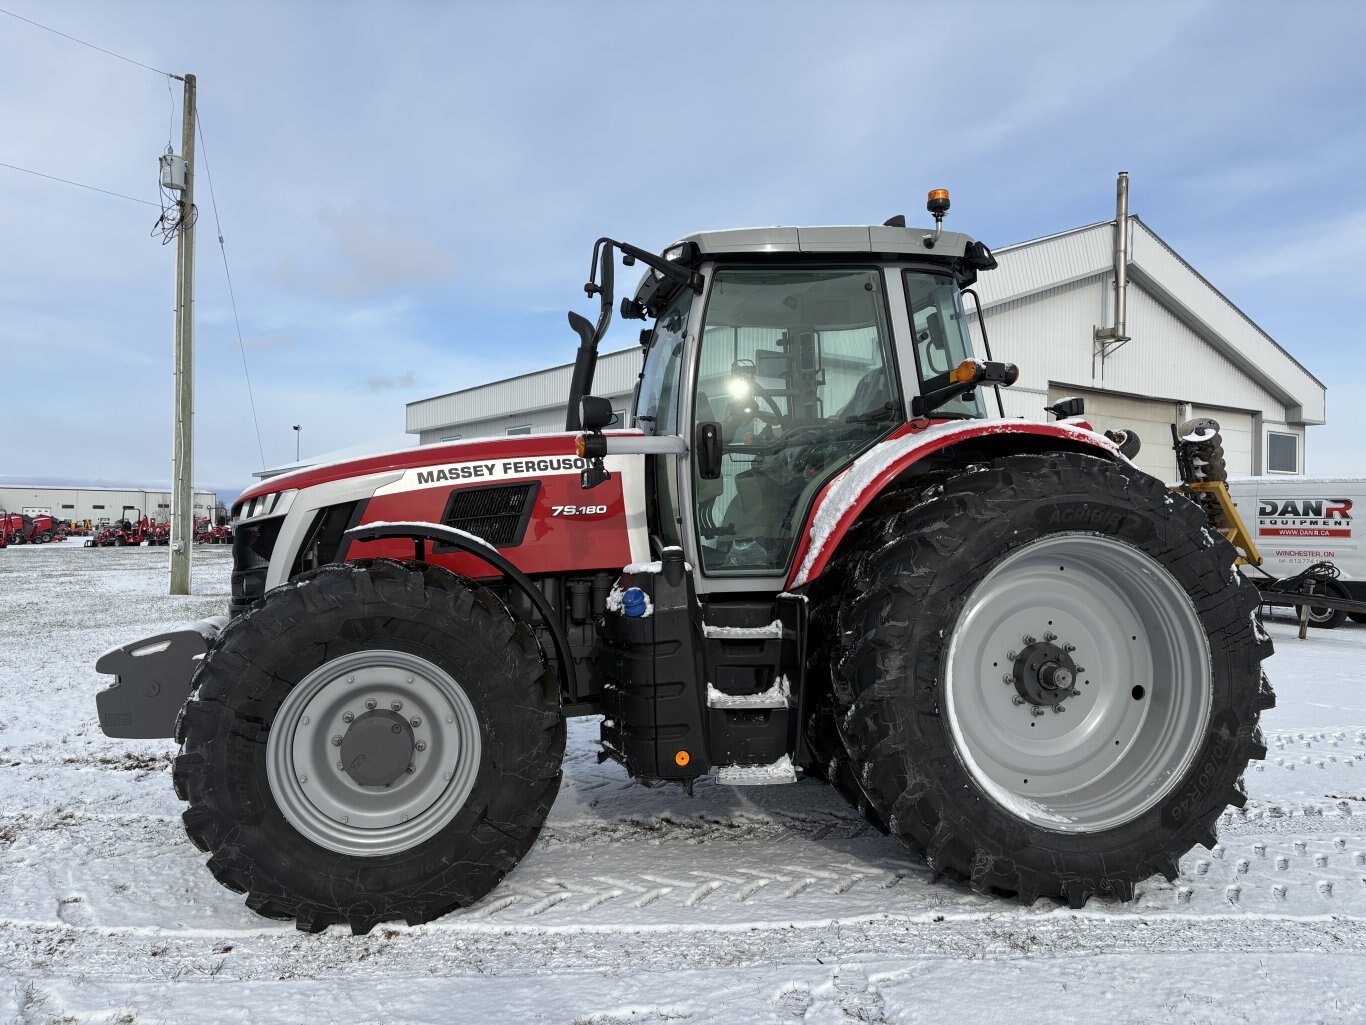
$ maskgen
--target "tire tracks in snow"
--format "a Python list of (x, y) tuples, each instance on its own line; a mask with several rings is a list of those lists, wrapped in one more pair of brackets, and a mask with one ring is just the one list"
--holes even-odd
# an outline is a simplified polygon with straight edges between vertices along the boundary
[(247, 981), (326, 977), (341, 971), (352, 982), (443, 975), (534, 975), (548, 970), (626, 975), (654, 971), (868, 959), (933, 958), (999, 961), (1042, 954), (1052, 957), (1185, 952), (1366, 954), (1366, 921), (1319, 916), (1274, 921), (1233, 915), (1201, 917), (1173, 915), (1112, 917), (1060, 910), (1041, 915), (891, 916), (724, 927), (670, 924), (609, 930), (579, 926), (531, 926), (492, 928), (467, 918), (411, 929), (379, 929), (368, 937), (351, 937), (336, 931), (310, 937), (292, 931), (121, 929), (0, 919), (0, 963), (26, 967), (28, 977), (145, 978), (171, 980), (199, 977)]

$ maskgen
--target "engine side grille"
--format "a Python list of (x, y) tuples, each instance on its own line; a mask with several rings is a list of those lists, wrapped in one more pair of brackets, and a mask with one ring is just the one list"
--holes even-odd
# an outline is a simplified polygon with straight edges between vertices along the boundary
[[(442, 520), (443, 524), (475, 535), (498, 548), (516, 547), (522, 543), (539, 488), (539, 481), (519, 484), (459, 489), (452, 492)], [(439, 544), (435, 550), (443, 550)]]
[(230, 615), (234, 617), (242, 612), (264, 593), (269, 563), (284, 517), (277, 517), (246, 524), (238, 524), (233, 530), (233, 569), (231, 575)]

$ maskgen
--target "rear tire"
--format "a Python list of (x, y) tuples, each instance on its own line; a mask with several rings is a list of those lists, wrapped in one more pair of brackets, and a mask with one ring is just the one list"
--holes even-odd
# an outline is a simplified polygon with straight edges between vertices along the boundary
[(533, 844), (558, 790), (565, 735), (557, 682), (531, 632), (489, 590), (437, 567), (380, 561), (323, 567), (269, 593), (230, 625), (202, 663), (176, 733), (183, 747), (173, 769), (177, 793), (190, 804), (182, 817), (191, 840), (210, 855), (209, 868), (223, 885), (247, 895), (247, 905), (267, 917), (292, 919), (306, 932), (343, 922), (359, 935), (387, 918), (419, 924), (479, 900), (503, 879)]
[(1234, 550), (1208, 526), (1200, 509), (1136, 470), (1083, 454), (1005, 457), (956, 475), (933, 497), (888, 519), (878, 545), (859, 556), (839, 611), (840, 652), (831, 665), (836, 724), (865, 795), (891, 832), (939, 871), (982, 892), (1017, 895), (1024, 904), (1046, 895), (1079, 907), (1094, 895), (1130, 899), (1135, 883), (1157, 873), (1175, 879), (1178, 859), (1197, 843), (1213, 845), (1215, 823), (1226, 805), (1245, 803), (1240, 777), (1250, 759), (1264, 757), (1257, 714), (1275, 702), (1259, 666), (1272, 645), (1254, 621), (1255, 589), (1233, 570)]

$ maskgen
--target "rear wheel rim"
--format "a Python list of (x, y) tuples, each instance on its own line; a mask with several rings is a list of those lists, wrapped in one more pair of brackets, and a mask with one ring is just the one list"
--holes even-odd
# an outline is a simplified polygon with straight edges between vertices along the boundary
[[(473, 788), (481, 762), (482, 742), (478, 717), (466, 692), (450, 675), (430, 661), (407, 652), (375, 649), (353, 653), (328, 662), (310, 673), (286, 694), (267, 738), (266, 752), (269, 787), (283, 816), (300, 834), (318, 845), (343, 854), (375, 857), (411, 849), (440, 832), (460, 811)], [(351, 731), (367, 718), (383, 714), (403, 731), (402, 740), (411, 750), (409, 766), (387, 784), (365, 784), (354, 777), (341, 760)]]
[(959, 758), (976, 785), (999, 806), (1035, 825), (1063, 832), (1095, 832), (1129, 823), (1157, 805), (1183, 777), (1204, 741), (1212, 696), (1209, 644), (1198, 615), (1176, 580), (1153, 558), (1123, 542), (1093, 534), (1059, 534), (1022, 546), (1001, 559), (970, 593), (950, 637), (944, 680), (945, 707)]

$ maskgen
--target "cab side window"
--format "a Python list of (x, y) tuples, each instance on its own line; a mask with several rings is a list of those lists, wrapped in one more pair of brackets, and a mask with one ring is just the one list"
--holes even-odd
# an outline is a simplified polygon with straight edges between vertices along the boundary
[(647, 433), (665, 435), (678, 433), (679, 379), (691, 293), (683, 292), (658, 318), (645, 361), (635, 416), (635, 426)]
[[(692, 297), (691, 291), (685, 289), (658, 318), (643, 369), (633, 425), (648, 434), (675, 435), (679, 433), (679, 386), (687, 323)], [(647, 492), (654, 511), (652, 520), (657, 526), (658, 536), (664, 545), (680, 545), (678, 485), (675, 460), (665, 456), (647, 456), (646, 461)]]

